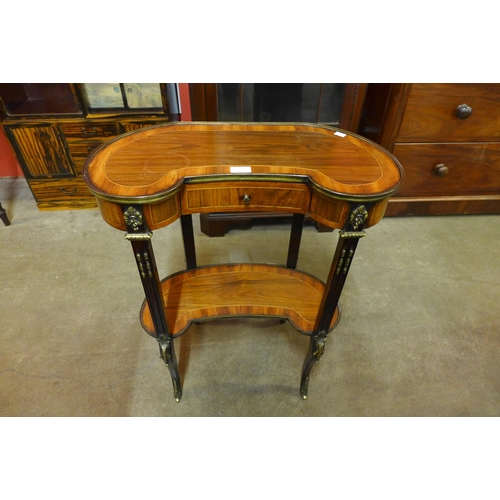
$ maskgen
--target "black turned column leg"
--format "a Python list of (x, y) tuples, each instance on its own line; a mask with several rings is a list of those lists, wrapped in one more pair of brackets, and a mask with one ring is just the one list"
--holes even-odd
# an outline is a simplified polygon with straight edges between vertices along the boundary
[(305, 214), (293, 214), (291, 233), (290, 237), (288, 253), (286, 268), (296, 269), (297, 264), (299, 251), (302, 233), (304, 222)]
[(368, 215), (366, 207), (362, 205), (353, 209), (347, 228), (339, 232), (339, 239), (333, 259), (313, 332), (310, 339), (309, 349), (303, 364), (300, 388), (300, 392), (303, 399), (307, 398), (310, 373), (313, 365), (319, 361), (324, 352), (325, 345), (332, 320), (343, 288), (360, 238), (365, 236), (365, 232), (360, 230)]
[(191, 214), (181, 215), (181, 223), (183, 239), (185, 254), (186, 259), (187, 269), (193, 269), (197, 267), (196, 255), (195, 246), (192, 216)]
[(160, 351), (160, 355), (168, 368), (172, 379), (175, 400), (179, 402), (182, 396), (182, 391), (177, 359), (174, 348), (172, 335), (169, 331), (165, 313), (165, 308), (151, 239), (152, 234), (143, 223), (142, 215), (140, 206), (131, 207), (124, 211), (124, 217), (129, 230), (125, 237), (131, 243), (136, 263), (138, 268), (146, 298), (151, 314)]

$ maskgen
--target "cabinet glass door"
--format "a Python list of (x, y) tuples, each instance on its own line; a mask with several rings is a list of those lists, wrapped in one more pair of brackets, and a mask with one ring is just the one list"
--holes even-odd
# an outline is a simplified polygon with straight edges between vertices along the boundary
[(7, 117), (21, 117), (53, 115), (82, 115), (83, 112), (75, 92), (75, 88), (73, 84), (60, 83), (0, 83), (0, 98), (2, 102), (4, 111)]
[(113, 110), (132, 111), (143, 110), (149, 112), (163, 112), (163, 107), (161, 90), (159, 83), (87, 83), (82, 85), (83, 91), (89, 111), (97, 112), (109, 109)]
[(217, 88), (217, 104), (218, 120), (223, 121), (283, 122), (301, 122), (324, 123), (338, 126), (342, 109), (346, 84), (340, 83), (218, 83)]

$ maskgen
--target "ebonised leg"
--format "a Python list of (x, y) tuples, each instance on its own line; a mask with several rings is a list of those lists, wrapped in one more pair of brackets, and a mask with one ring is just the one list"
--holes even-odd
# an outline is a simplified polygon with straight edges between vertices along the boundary
[(180, 376), (173, 343), (173, 337), (169, 331), (166, 318), (165, 307), (151, 239), (152, 235), (143, 221), (142, 206), (130, 206), (123, 212), (125, 222), (129, 229), (125, 237), (131, 243), (135, 259), (139, 272), (155, 330), (161, 356), (168, 368), (172, 379), (175, 401), (180, 401), (182, 394)]
[(146, 298), (151, 314), (160, 351), (160, 355), (168, 368), (172, 379), (175, 401), (180, 401), (182, 394), (180, 378), (177, 360), (174, 348), (173, 337), (169, 332), (166, 320), (164, 303), (153, 250), (150, 238), (149, 240), (133, 240), (131, 241), (137, 266), (141, 277)]
[(297, 264), (299, 251), (302, 233), (304, 222), (305, 214), (293, 214), (291, 233), (290, 237), (288, 253), (286, 268), (296, 269)]
[(192, 217), (191, 213), (187, 215), (181, 215), (181, 223), (184, 246), (186, 259), (187, 269), (193, 269), (197, 267), (195, 245)]
[(366, 234), (360, 230), (367, 216), (366, 208), (362, 205), (354, 210), (345, 231), (339, 231), (339, 239), (330, 270), (313, 332), (310, 339), (309, 349), (303, 364), (300, 388), (300, 392), (303, 399), (307, 398), (310, 373), (314, 363), (319, 361), (324, 351), (326, 341), (332, 320), (350, 268), (359, 239)]

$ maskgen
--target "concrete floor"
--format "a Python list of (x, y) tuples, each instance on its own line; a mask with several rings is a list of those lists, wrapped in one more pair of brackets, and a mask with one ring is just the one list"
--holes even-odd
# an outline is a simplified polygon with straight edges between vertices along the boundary
[[(0, 224), (1, 258), (0, 345), (0, 416), (498, 416), (500, 412), (500, 216), (476, 216), (413, 218), (388, 218), (367, 231), (367, 237), (361, 240), (341, 301), (342, 319), (328, 340), (323, 358), (313, 369), (307, 401), (299, 396), (300, 371), (309, 340), (288, 325), (273, 319), (241, 319), (219, 320), (193, 326), (185, 335), (175, 341), (185, 391), (180, 404), (174, 401), (169, 373), (159, 358), (157, 343), (142, 330), (138, 319), (143, 293), (130, 247), (121, 233), (105, 224), (97, 210), (40, 212), (24, 179), (0, 179), (0, 200), (13, 223), (8, 228)], [(195, 232), (199, 264), (248, 261), (284, 263), (289, 231), (284, 225), (231, 231), (223, 238), (209, 238), (201, 233), (195, 216)], [(312, 227), (305, 227), (298, 268), (326, 279), (338, 233), (319, 233)], [(179, 222), (155, 233), (153, 240), (161, 277), (181, 269), (184, 263)]]

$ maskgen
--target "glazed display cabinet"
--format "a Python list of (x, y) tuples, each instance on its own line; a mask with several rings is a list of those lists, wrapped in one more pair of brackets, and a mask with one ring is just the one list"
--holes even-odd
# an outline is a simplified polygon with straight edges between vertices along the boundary
[(106, 141), (126, 132), (175, 120), (175, 109), (169, 109), (169, 93), (173, 84), (143, 83), (116, 83), (94, 84), (59, 83), (1, 83), (0, 88), (0, 113), (2, 127), (11, 145), (40, 210), (92, 208), (97, 206), (95, 198), (82, 180), (82, 167), (89, 154)]

